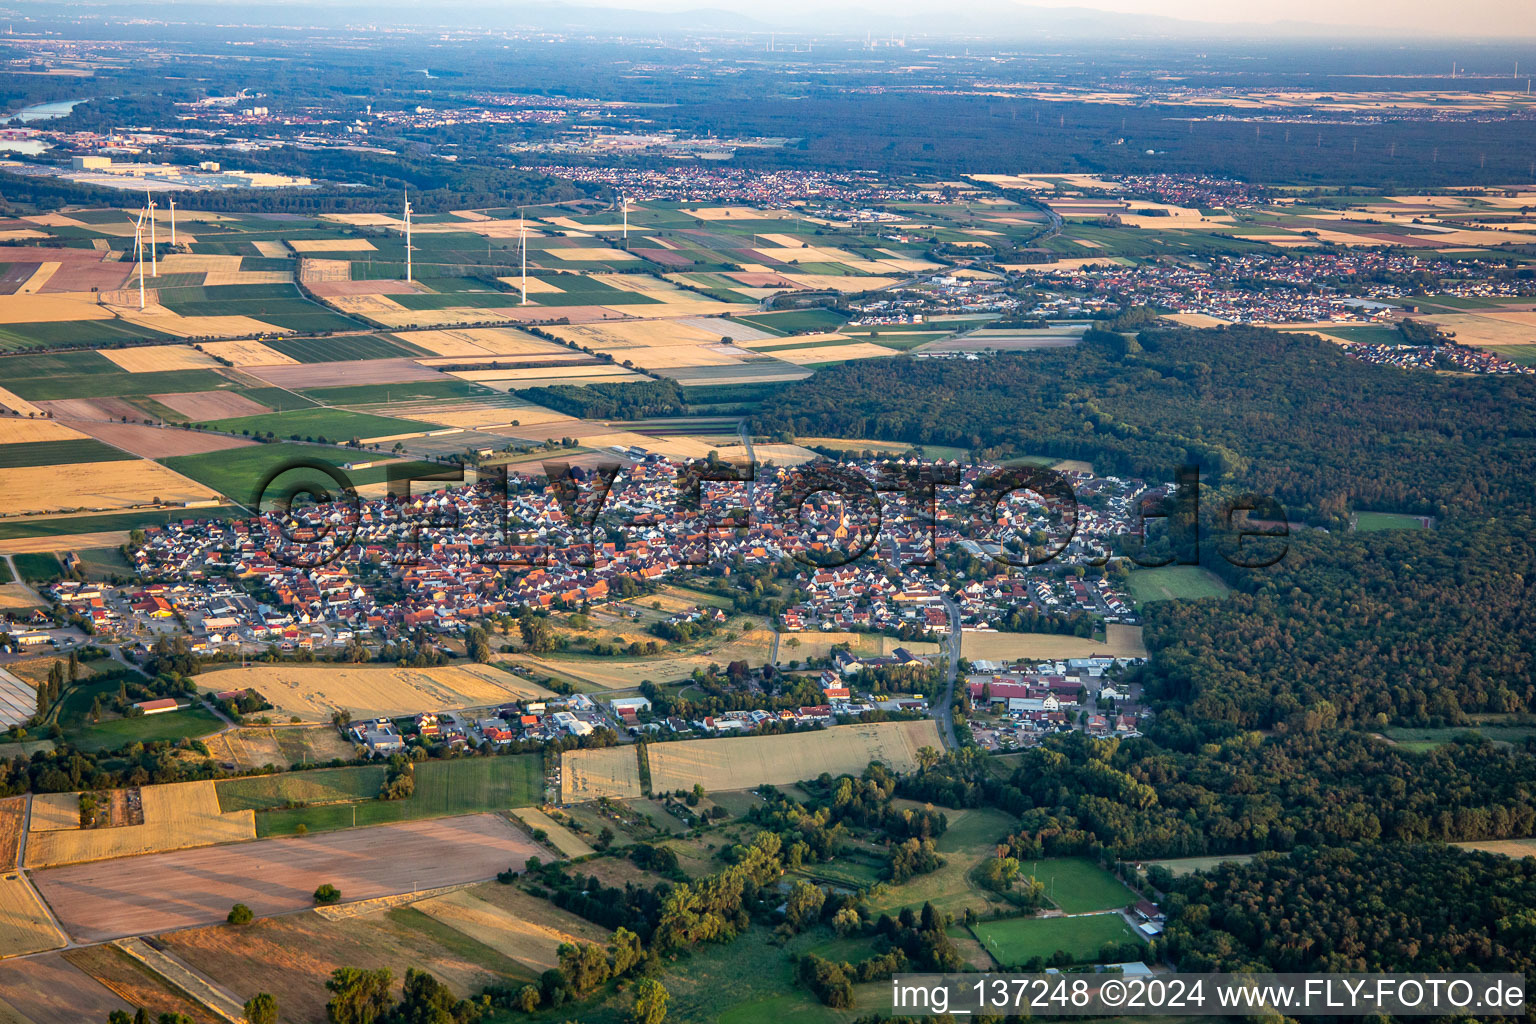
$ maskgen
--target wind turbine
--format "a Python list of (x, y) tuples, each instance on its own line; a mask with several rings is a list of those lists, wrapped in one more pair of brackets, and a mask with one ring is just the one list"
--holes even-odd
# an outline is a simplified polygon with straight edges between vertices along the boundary
[(155, 220), (154, 211), (157, 205), (146, 188), (146, 203), (150, 218), (151, 234), (151, 243), (150, 247), (152, 266), (152, 276), (157, 277), (158, 273), (156, 252), (157, 246), (157, 239), (155, 229)]
[(523, 212), (520, 207), (519, 212), (520, 229), (519, 240), (519, 246), (521, 262), (521, 305), (526, 305), (527, 301), (526, 297), (527, 291), (526, 227)]
[(620, 197), (623, 214), (623, 241), (627, 244), (627, 198), (621, 192)]
[(140, 306), (142, 312), (145, 308), (145, 292), (142, 257), (142, 231), (144, 212), (142, 208), (137, 219), (129, 218), (135, 225), (135, 253), (138, 270), (139, 280)]
[(412, 281), (412, 255), (411, 232), (411, 206), (409, 202), (407, 189), (405, 193), (403, 218), (404, 222), (406, 257), (406, 282)]
[(170, 211), (170, 228), (171, 232), (170, 239), (170, 246), (174, 249), (176, 245), (175, 202), (173, 196), (168, 200)]

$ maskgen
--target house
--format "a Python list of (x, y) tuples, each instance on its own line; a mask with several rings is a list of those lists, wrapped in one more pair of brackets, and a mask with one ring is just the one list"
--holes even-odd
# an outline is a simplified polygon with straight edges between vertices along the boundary
[(146, 715), (165, 713), (177, 710), (180, 706), (177, 700), (173, 698), (163, 698), (138, 702), (132, 706)]

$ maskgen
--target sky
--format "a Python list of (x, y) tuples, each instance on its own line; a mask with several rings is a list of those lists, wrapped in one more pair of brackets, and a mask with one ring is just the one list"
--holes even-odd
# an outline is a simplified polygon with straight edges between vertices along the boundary
[[(1322, 36), (1331, 27), (1377, 30), (1383, 40), (1409, 35), (1503, 40), (1536, 38), (1536, 0), (1288, 0), (1259, 3), (1240, 0), (1011, 0), (1022, 11), (1047, 7), (1068, 15), (1075, 9), (1086, 14), (1107, 12), (1178, 19), (1198, 24), (1259, 26), (1276, 24), (1317, 26)], [(814, 25), (818, 20), (863, 10), (893, 16), (932, 14), (946, 6), (958, 13), (1009, 6), (1010, 0), (942, 0), (939, 9), (929, 0), (777, 0), (767, 9), (760, 0), (568, 0), (575, 3), (648, 10), (716, 9), (762, 18), (767, 10)]]
[(1103, 0), (1089, 4), (1074, 0), (1030, 0), (1033, 4), (1058, 8), (1087, 8), (1219, 23), (1270, 23), (1280, 21), (1297, 21), (1336, 26), (1381, 26), (1387, 31), (1442, 32), (1493, 37), (1508, 35), (1527, 37), (1536, 34), (1536, 5), (1530, 0), (1336, 0), (1287, 0), (1283, 3), (1234, 3), (1229, 0)]

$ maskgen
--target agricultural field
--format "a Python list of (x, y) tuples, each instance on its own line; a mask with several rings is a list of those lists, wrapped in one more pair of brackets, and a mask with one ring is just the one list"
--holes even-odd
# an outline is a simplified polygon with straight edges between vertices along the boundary
[(826, 658), (833, 648), (846, 643), (851, 653), (858, 657), (877, 657), (890, 656), (899, 646), (918, 656), (937, 654), (940, 649), (940, 644), (920, 641), (905, 641), (881, 634), (824, 632), (783, 633), (780, 639), (777, 664), (783, 665), (792, 660), (806, 661), (811, 658)]
[(205, 740), (213, 760), (233, 764), (237, 770), (257, 769), (270, 765), (280, 770), (295, 765), (322, 763), (337, 759), (351, 759), (355, 753), (353, 745), (329, 726), (289, 726), (276, 727), (246, 727), (223, 731)]
[[(144, 786), (140, 790), (145, 824), (91, 829), (69, 828), (51, 827), (31, 830), (28, 838), (25, 867), (35, 869), (142, 855), (254, 839), (256, 835), (254, 818), (250, 811), (223, 814), (213, 781)], [(46, 823), (57, 827), (58, 820)]]
[(596, 851), (570, 829), (555, 820), (538, 808), (528, 807), (518, 809), (511, 812), (532, 834), (535, 830), (541, 830), (548, 836), (548, 842), (563, 856), (571, 858), (584, 857)]
[(1227, 595), (1230, 588), (1212, 573), (1197, 566), (1169, 566), (1136, 570), (1129, 575), (1128, 584), (1132, 598), (1139, 604), (1161, 600), (1182, 599), (1217, 598)]
[(269, 434), (280, 437), (341, 443), (351, 440), (369, 441), (377, 438), (436, 429), (436, 424), (328, 408), (315, 407), (285, 412), (219, 420), (209, 424), (215, 430), (238, 434)]
[(941, 748), (937, 727), (932, 720), (839, 726), (804, 733), (677, 741), (648, 746), (652, 791), (659, 792), (690, 788), (697, 782), (712, 790), (750, 789), (762, 784), (784, 785), (825, 773), (858, 775), (871, 761), (880, 761), (897, 773), (915, 770), (920, 747)]
[(377, 797), (385, 782), (386, 768), (382, 765), (313, 770), (217, 781), (215, 785), (221, 810), (230, 813), (244, 810), (262, 811), (298, 804), (313, 805), (368, 800)]
[(1015, 660), (1080, 658), (1096, 656), (1146, 657), (1146, 650), (1141, 641), (1141, 627), (1110, 623), (1106, 641), (1060, 634), (1011, 633), (967, 630), (963, 632), (961, 647), (963, 656), (971, 660), (981, 659), (1005, 661)]
[[(542, 803), (544, 796), (542, 760), (538, 755), (511, 755), (422, 762), (415, 768), (416, 784), (412, 797), (387, 801), (372, 798), (380, 791), (377, 785), (368, 793), (370, 781), (383, 781), (367, 766), (338, 769), (334, 771), (361, 774), (360, 779), (328, 783), (333, 792), (355, 791), (363, 794), (363, 799), (295, 808), (272, 807), (255, 814), (256, 835), (262, 838), (319, 832), (505, 810)], [(238, 791), (232, 800), (250, 802), (260, 799), (263, 792), (259, 789)]]
[[(427, 970), (461, 996), (472, 996), (489, 984), (503, 984), (510, 978), (536, 978), (556, 936), (602, 943), (606, 932), (507, 886), (479, 885), (452, 894), (467, 910), (459, 913), (445, 903), (433, 903), (443, 918), (430, 916), (422, 904), (447, 897), (435, 897), (383, 912), (334, 921), (317, 914), (296, 914), (262, 919), (240, 929), (220, 925), (177, 931), (156, 937), (171, 953), (244, 1000), (259, 991), (273, 992), (284, 1011), (284, 1020), (323, 1022), (328, 995), (322, 982), (336, 966), (388, 967), (401, 976), (404, 964)], [(472, 937), (487, 924), (495, 924), (495, 945)]]
[[(319, 460), (337, 468), (357, 458), (357, 452), (336, 448), (281, 442), (199, 454), (165, 458), (161, 465), (179, 474), (178, 478), (197, 481), (204, 493), (212, 495), (216, 492), (239, 503), (255, 501), (255, 490), (265, 476), (278, 467), (289, 466), (303, 460)], [(369, 469), (344, 471), (345, 477), (361, 490), (367, 485), (383, 482), (386, 472), (383, 466), (377, 464)], [(334, 491), (338, 485), (329, 475), (305, 469), (306, 477)], [(285, 474), (281, 483), (284, 487), (296, 479)]]
[(276, 663), (214, 670), (201, 677), (207, 688), (219, 690), (254, 687), (275, 706), (274, 717), (297, 717), (306, 722), (329, 722), (333, 711), (347, 710), (356, 719), (388, 717), (417, 712), (424, 708), (449, 709), (491, 706), (519, 699), (550, 695), (546, 690), (501, 670), (478, 665), (418, 669), (378, 666), (352, 666), (292, 663)]
[(1078, 963), (1095, 962), (1104, 943), (1121, 943), (1135, 940), (1137, 936), (1119, 914), (1107, 913), (1074, 917), (1016, 918), (978, 923), (970, 929), (984, 949), (1005, 968), (1018, 968), (1034, 958), (1048, 959), (1058, 951), (1064, 950)]
[[(131, 1013), (136, 1009), (90, 974), (55, 952), (16, 960), (0, 961), (0, 1020), (7, 1024), (80, 1024), (84, 1021), (104, 1021), (113, 1010), (122, 1010)], [(13, 1016), (6, 1016), (6, 1007), (11, 1007)]]
[(158, 463), (136, 458), (122, 459), (120, 452), (113, 461), (58, 465), (53, 464), (6, 470), (6, 488), (0, 499), (0, 514), (13, 515), (82, 510), (112, 510), (150, 504), (176, 504), (215, 500), (218, 496), (207, 487)]
[(589, 942), (604, 945), (610, 936), (606, 930), (513, 887), (489, 885), (466, 889), (411, 904), (413, 909), (491, 948), (524, 966), (529, 977), (558, 966), (557, 949), (562, 943)]
[(223, 921), (234, 901), (247, 903), (259, 917), (312, 908), (314, 891), (322, 882), (335, 885), (349, 902), (433, 887), (487, 879), (509, 867), (519, 868), (536, 849), (526, 837), (498, 815), (478, 814), (450, 819), (402, 823), (315, 836), (261, 840), (112, 861), (52, 868), (33, 873), (36, 885), (72, 938), (88, 942), (206, 925)]
[(707, 638), (695, 653), (663, 653), (654, 657), (637, 658), (595, 657), (569, 653), (541, 656), (521, 652), (499, 656), (507, 661), (523, 665), (540, 674), (566, 678), (587, 689), (604, 690), (619, 690), (635, 688), (646, 678), (659, 683), (688, 678), (696, 668), (706, 668), (711, 664), (725, 665), (732, 661), (741, 660), (751, 665), (766, 664), (772, 645), (772, 631), (754, 627), (741, 633), (735, 641), (723, 642), (718, 636)]
[(565, 804), (578, 803), (602, 798), (625, 799), (643, 796), (636, 746), (621, 745), (613, 747), (568, 751), (561, 756), (561, 802)]

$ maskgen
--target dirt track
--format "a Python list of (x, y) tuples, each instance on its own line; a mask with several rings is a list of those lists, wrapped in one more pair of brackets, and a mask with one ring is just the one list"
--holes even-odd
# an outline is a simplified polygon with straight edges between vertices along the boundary
[(312, 893), (321, 883), (333, 883), (348, 901), (488, 878), (509, 867), (520, 868), (539, 848), (500, 816), (481, 814), (342, 831), (314, 836), (271, 839), (215, 847), (119, 859), (34, 872), (34, 882), (68, 932), (78, 941), (97, 942), (119, 937), (172, 930), (223, 921), (234, 902), (247, 903), (259, 917), (313, 907)]

